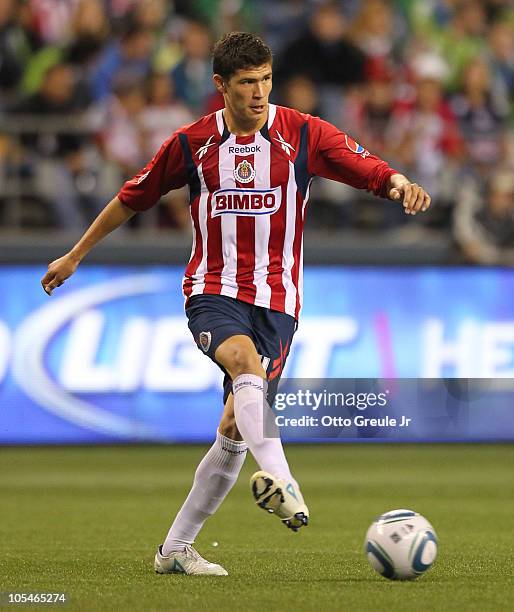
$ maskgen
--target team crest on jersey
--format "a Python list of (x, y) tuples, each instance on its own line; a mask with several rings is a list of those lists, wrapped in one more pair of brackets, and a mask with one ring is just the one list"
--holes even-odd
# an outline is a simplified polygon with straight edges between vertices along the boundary
[(352, 152), (359, 155), (364, 158), (365, 158), (369, 155), (369, 151), (368, 151), (349, 136), (345, 134), (345, 140), (347, 148)]
[(199, 333), (199, 342), (200, 346), (205, 353), (209, 350), (211, 343), (212, 338), (211, 336), (211, 332), (207, 332), (203, 331)]
[(246, 160), (242, 160), (237, 166), (234, 171), (234, 177), (236, 181), (246, 184), (254, 180), (256, 172), (251, 163)]

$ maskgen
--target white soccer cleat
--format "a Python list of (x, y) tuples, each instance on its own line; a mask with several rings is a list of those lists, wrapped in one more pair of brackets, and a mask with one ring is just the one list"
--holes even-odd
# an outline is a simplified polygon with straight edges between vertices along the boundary
[(176, 573), (190, 575), (200, 575), (227, 576), (228, 573), (221, 565), (209, 562), (200, 555), (191, 545), (183, 547), (185, 548), (181, 551), (172, 552), (169, 556), (162, 555), (162, 546), (159, 546), (158, 550), (155, 556), (154, 567), (155, 571), (160, 574)]
[(251, 490), (257, 505), (270, 513), (276, 514), (286, 526), (296, 532), (300, 527), (308, 525), (309, 517), (309, 511), (304, 502), (303, 497), (297, 485), (291, 482), (276, 478), (272, 475), (264, 471), (258, 471), (250, 479)]

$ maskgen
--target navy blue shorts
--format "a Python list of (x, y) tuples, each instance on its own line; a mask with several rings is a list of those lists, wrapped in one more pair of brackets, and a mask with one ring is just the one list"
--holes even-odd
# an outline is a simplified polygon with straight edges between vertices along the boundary
[(225, 369), (216, 361), (214, 356), (217, 349), (222, 342), (234, 335), (245, 335), (250, 337), (255, 345), (268, 379), (268, 402), (272, 405), (277, 389), (279, 380), (286, 361), (297, 325), (296, 319), (288, 314), (247, 303), (227, 296), (206, 294), (193, 296), (187, 301), (186, 312), (189, 328), (199, 349), (212, 359), (224, 371), (224, 404), (232, 390), (232, 381)]

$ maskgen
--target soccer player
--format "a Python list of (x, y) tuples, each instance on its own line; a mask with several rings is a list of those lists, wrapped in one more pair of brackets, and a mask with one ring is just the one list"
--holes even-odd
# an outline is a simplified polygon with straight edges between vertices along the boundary
[(270, 410), (296, 328), (302, 301), (302, 271), (303, 229), (310, 184), (314, 176), (321, 176), (371, 191), (378, 196), (401, 202), (407, 215), (428, 209), (431, 198), (422, 188), (394, 170), (335, 127), (321, 119), (269, 103), (268, 99), (272, 86), (272, 57), (270, 49), (254, 34), (234, 32), (224, 36), (213, 48), (213, 82), (224, 98), (225, 108), (174, 132), (144, 169), (124, 184), (117, 196), (108, 204), (69, 253), (51, 263), (41, 283), (48, 294), (65, 282), (91, 248), (134, 214), (154, 206), (163, 194), (188, 184), (190, 192), (190, 210), (193, 228), (193, 249), (182, 283), (189, 328), (199, 348), (224, 371), (224, 410), (214, 443), (196, 470), (192, 488), (155, 557), (155, 570), (160, 573), (228, 575), (222, 566), (204, 560), (192, 546), (206, 519), (214, 513), (235, 483), (249, 448), (261, 470), (251, 478), (253, 496), (260, 507), (277, 515), (285, 525), (295, 531), (308, 523), (309, 511), (285, 457), (280, 437), (265, 437), (263, 421)]

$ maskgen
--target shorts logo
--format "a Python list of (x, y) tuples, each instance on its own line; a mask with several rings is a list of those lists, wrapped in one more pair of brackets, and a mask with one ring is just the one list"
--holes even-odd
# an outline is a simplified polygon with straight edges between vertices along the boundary
[(369, 151), (368, 151), (349, 136), (345, 134), (345, 140), (347, 148), (352, 152), (356, 154), (361, 155), (364, 159), (369, 155)]
[(212, 337), (211, 336), (211, 332), (207, 332), (203, 331), (199, 333), (199, 343), (201, 348), (206, 354), (209, 349), (211, 344)]
[(250, 162), (244, 160), (238, 164), (234, 171), (234, 176), (235, 180), (241, 183), (248, 183), (254, 180), (255, 176), (255, 171)]
[(228, 214), (233, 214), (241, 216), (252, 215), (252, 216), (273, 214), (280, 208), (281, 202), (281, 188), (274, 188), (258, 190), (249, 188), (245, 189), (241, 188), (237, 189), (224, 189), (214, 192), (211, 201), (211, 217)]

